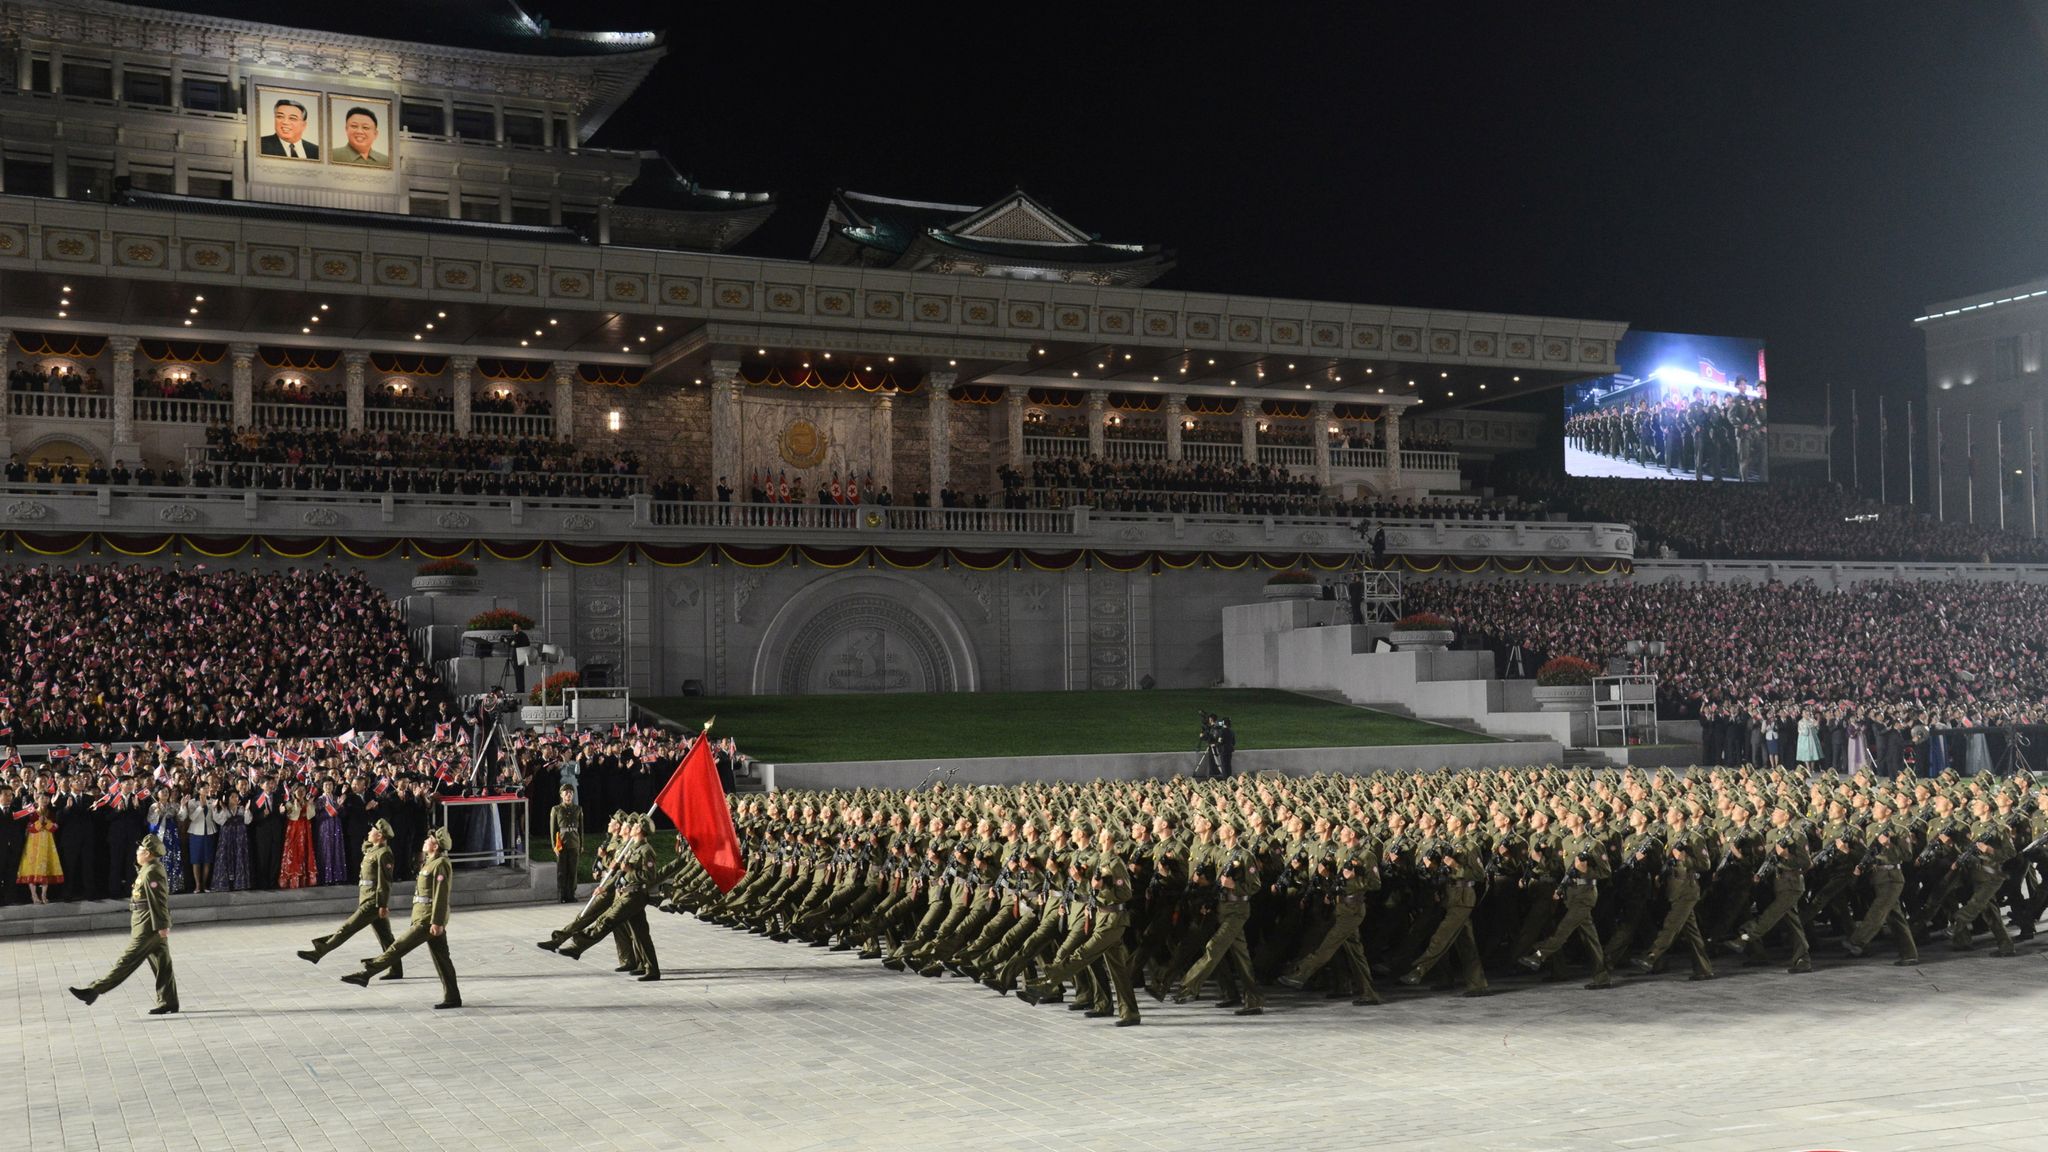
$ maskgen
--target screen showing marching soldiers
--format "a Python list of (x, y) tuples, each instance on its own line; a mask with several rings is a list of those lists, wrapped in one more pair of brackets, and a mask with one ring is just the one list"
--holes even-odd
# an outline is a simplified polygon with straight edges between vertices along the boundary
[(1565, 391), (1565, 472), (1572, 477), (1601, 478), (1752, 481), (1766, 480), (1766, 362), (1763, 342), (1746, 338), (1632, 330), (1617, 346), (1616, 361), (1622, 370), (1568, 387)]

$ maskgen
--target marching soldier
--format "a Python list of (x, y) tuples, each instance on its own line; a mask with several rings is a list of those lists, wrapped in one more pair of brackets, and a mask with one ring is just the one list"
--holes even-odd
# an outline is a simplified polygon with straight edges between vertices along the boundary
[(364, 970), (341, 978), (343, 982), (366, 988), (373, 975), (394, 968), (405, 954), (426, 943), (443, 990), (443, 1000), (435, 1005), (435, 1009), (456, 1009), (462, 1006), (456, 974), (447, 945), (446, 932), (452, 898), (452, 867), (446, 855), (452, 850), (452, 840), (446, 828), (436, 829), (424, 845), (425, 857), (415, 880), (410, 927), (406, 934), (396, 939), (382, 954), (368, 962)]
[(166, 873), (160, 862), (164, 849), (156, 834), (144, 836), (136, 850), (138, 873), (130, 891), (131, 941), (108, 974), (85, 988), (71, 987), (70, 993), (89, 1006), (101, 995), (116, 988), (145, 961), (150, 965), (155, 981), (156, 1004), (147, 1013), (151, 1015), (176, 1014), (180, 1008), (168, 938), (170, 932), (169, 889)]
[[(395, 867), (390, 843), (393, 838), (392, 825), (380, 818), (366, 836), (359, 870), (358, 905), (341, 927), (331, 934), (313, 940), (313, 949), (297, 951), (299, 957), (316, 964), (366, 926), (373, 929), (382, 950), (390, 949), (394, 941), (388, 918), (389, 895)], [(382, 979), (398, 980), (403, 978), (402, 963), (395, 962)]]

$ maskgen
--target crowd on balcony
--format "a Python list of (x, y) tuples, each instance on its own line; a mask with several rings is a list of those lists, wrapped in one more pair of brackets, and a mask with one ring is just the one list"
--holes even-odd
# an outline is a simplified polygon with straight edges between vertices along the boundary
[(88, 367), (84, 374), (62, 364), (48, 369), (17, 359), (8, 376), (9, 389), (16, 392), (79, 395), (98, 395), (104, 393), (105, 389), (95, 367)]
[(1573, 519), (1628, 522), (1638, 533), (1640, 555), (1670, 553), (1684, 557), (1810, 561), (1855, 561), (2048, 563), (2048, 541), (1959, 520), (1938, 520), (1915, 508), (1877, 503), (1830, 485), (1573, 478), (1527, 474), (1509, 479), (1509, 488), (1568, 512)]
[[(1551, 656), (1574, 656), (1601, 665), (1618, 656), (1633, 670), (1655, 673), (1666, 706), (1709, 722), (1709, 751), (1727, 748), (1736, 729), (1790, 727), (1806, 722), (1911, 733), (1915, 728), (1981, 730), (2048, 721), (2048, 584), (1875, 581), (1832, 592), (1807, 583), (1723, 584), (1604, 582), (1552, 584), (1520, 580), (1465, 582), (1411, 580), (1406, 587), (1406, 609), (1439, 613), (1453, 622), (1467, 647), (1492, 649), (1508, 675), (1529, 675)], [(1664, 654), (1627, 662), (1624, 645), (1631, 641), (1664, 641)], [(1896, 765), (1910, 741), (1887, 737), (1893, 746), (1872, 751), (1873, 758)], [(1794, 742), (1782, 741), (1776, 752), (1789, 763)], [(1971, 755), (1964, 739), (1956, 759)]]
[(205, 432), (209, 461), (292, 466), (319, 465), (369, 469), (402, 468), (427, 471), (496, 472), (528, 476), (549, 473), (639, 474), (639, 457), (628, 449), (608, 454), (581, 453), (573, 443), (542, 437), (504, 437), (408, 432), (231, 428), (215, 424)]

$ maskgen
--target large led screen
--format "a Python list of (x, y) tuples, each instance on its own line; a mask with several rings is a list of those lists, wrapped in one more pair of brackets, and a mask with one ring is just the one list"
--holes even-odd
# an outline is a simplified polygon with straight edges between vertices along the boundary
[(1571, 477), (1759, 481), (1767, 477), (1766, 363), (1763, 342), (1745, 338), (1631, 330), (1619, 344), (1616, 359), (1620, 372), (1570, 386), (1565, 393), (1565, 469)]

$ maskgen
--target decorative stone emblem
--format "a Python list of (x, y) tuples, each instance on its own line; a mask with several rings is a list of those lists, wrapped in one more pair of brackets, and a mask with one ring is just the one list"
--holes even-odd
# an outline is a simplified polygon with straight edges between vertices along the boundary
[(466, 529), (474, 525), (474, 517), (468, 513), (450, 510), (442, 512), (436, 519), (437, 526), (446, 529)]
[(960, 573), (963, 584), (978, 606), (984, 620), (993, 620), (992, 600), (993, 588), (985, 575), (961, 568)]
[(1487, 544), (1489, 539), (1482, 533), (1475, 532), (1467, 535), (1465, 542), (1468, 547), (1476, 549), (1483, 549)]
[(1324, 544), (1327, 539), (1325, 533), (1317, 530), (1308, 530), (1299, 534), (1299, 542), (1305, 546), (1318, 546)]
[(1021, 589), (1025, 612), (1037, 614), (1044, 612), (1050, 588), (1043, 583), (1035, 581)]
[(601, 623), (588, 626), (584, 629), (584, 636), (591, 642), (601, 644), (616, 644), (622, 639), (623, 631), (620, 625), (615, 623)]
[(1615, 549), (1619, 552), (1632, 553), (1635, 543), (1634, 535), (1625, 532), (1615, 539)]
[(1235, 529), (1223, 528), (1212, 531), (1209, 535), (1211, 541), (1221, 544), (1235, 543), (1239, 537)]
[(619, 615), (622, 609), (621, 601), (617, 597), (601, 596), (588, 599), (584, 605), (584, 612), (590, 616), (610, 618)]
[(189, 504), (173, 503), (159, 508), (157, 514), (158, 519), (167, 523), (181, 524), (194, 522), (199, 519), (199, 512)]
[(787, 423), (778, 437), (778, 449), (782, 460), (794, 467), (801, 469), (815, 468), (825, 460), (829, 446), (829, 438), (825, 432), (807, 419), (795, 418)]
[(733, 620), (736, 624), (743, 622), (743, 611), (760, 584), (760, 577), (748, 572), (736, 578), (732, 585)]
[(1551, 535), (1545, 539), (1545, 548), (1552, 551), (1563, 551), (1568, 545), (1568, 540), (1562, 535)]
[(38, 521), (47, 519), (50, 513), (47, 505), (33, 500), (19, 500), (9, 504), (6, 509), (6, 518), (15, 521)]
[(1144, 538), (1144, 531), (1136, 525), (1127, 525), (1117, 530), (1118, 538), (1126, 542), (1136, 543)]
[(339, 512), (330, 508), (316, 508), (305, 511), (301, 518), (303, 524), (309, 527), (328, 527), (338, 524), (341, 519)]
[(596, 521), (594, 517), (586, 513), (573, 513), (563, 517), (561, 525), (564, 530), (571, 531), (588, 531), (596, 527)]

